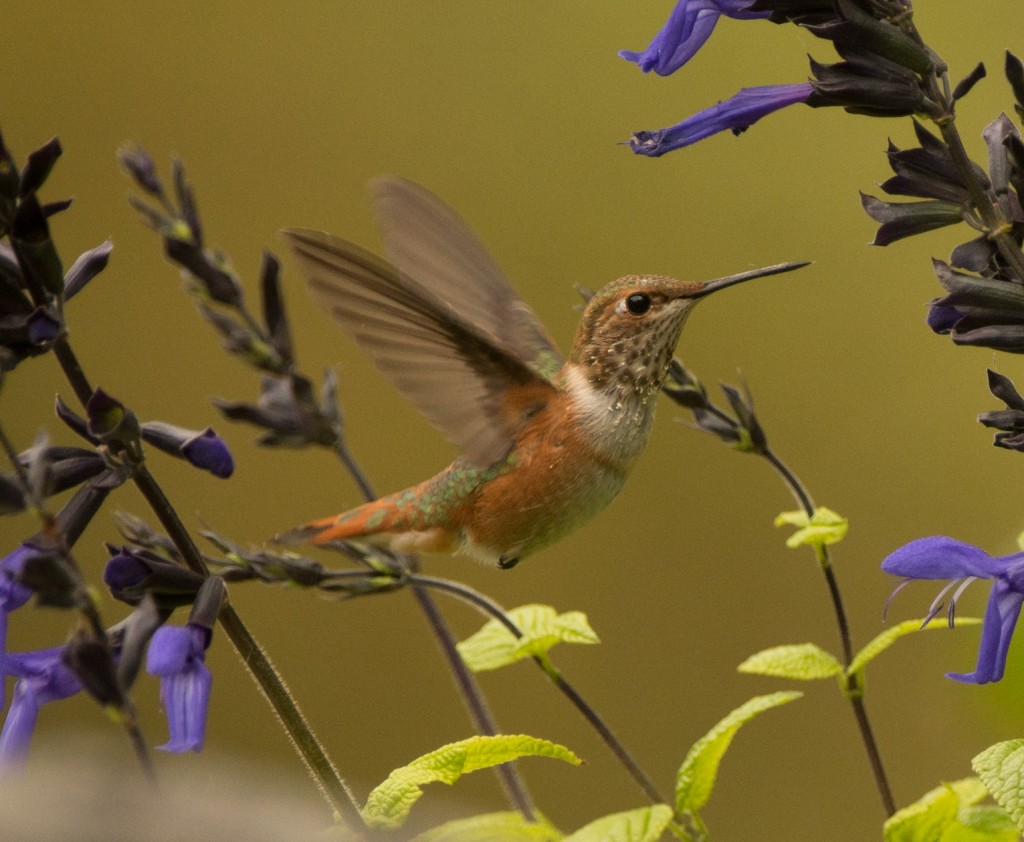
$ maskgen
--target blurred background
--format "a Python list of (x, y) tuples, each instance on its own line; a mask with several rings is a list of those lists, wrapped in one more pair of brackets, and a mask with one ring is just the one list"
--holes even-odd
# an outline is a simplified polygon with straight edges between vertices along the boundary
[[(43, 198), (76, 200), (52, 225), (65, 264), (109, 236), (116, 243), (108, 270), (68, 307), (72, 341), (92, 381), (127, 402), (140, 416), (200, 428), (211, 423), (232, 445), (238, 469), (227, 483), (155, 454), (150, 464), (188, 524), (249, 542), (360, 502), (356, 488), (327, 452), (263, 450), (252, 445), (254, 430), (221, 421), (207, 399), (254, 400), (258, 376), (225, 355), (182, 291), (183, 282), (129, 206), (114, 152), (125, 139), (144, 144), (163, 168), (178, 154), (194, 186), (208, 241), (229, 253), (255, 304), (259, 255), (269, 247), (285, 260), (284, 285), (300, 363), (307, 372), (337, 371), (353, 449), (379, 491), (402, 489), (448, 464), (453, 451), (312, 303), (276, 232), (287, 225), (321, 228), (378, 248), (364, 184), (377, 173), (400, 173), (436, 191), (467, 219), (565, 350), (578, 320), (576, 283), (593, 287), (625, 274), (655, 272), (702, 280), (786, 260), (813, 259), (814, 267), (717, 295), (688, 322), (678, 353), (717, 396), (717, 381), (747, 381), (773, 447), (823, 504), (849, 517), (851, 529), (833, 557), (858, 647), (884, 628), (881, 608), (895, 583), (878, 569), (884, 555), (912, 538), (943, 532), (1003, 554), (1016, 548), (1024, 456), (995, 449), (975, 415), (1002, 405), (986, 391), (987, 365), (1023, 383), (1017, 358), (954, 346), (925, 327), (926, 303), (941, 292), (928, 263), (968, 237), (966, 229), (939, 232), (881, 249), (868, 246), (874, 230), (857, 197), (887, 178), (886, 140), (913, 145), (910, 120), (876, 120), (795, 106), (735, 137), (726, 133), (657, 160), (636, 158), (621, 143), (635, 130), (664, 127), (747, 86), (806, 80), (806, 54), (833, 61), (828, 45), (791, 26), (724, 20), (696, 59), (673, 77), (644, 76), (615, 51), (643, 48), (664, 22), (672, 3), (480, 3), (132, 4), (7, 3), (0, 127), (18, 160), (56, 133), (65, 150)], [(767, 646), (808, 641), (839, 651), (827, 589), (809, 550), (788, 551), (771, 520), (794, 503), (769, 467), (677, 422), (685, 414), (664, 399), (650, 445), (621, 497), (593, 523), (507, 573), (460, 558), (428, 558), (427, 572), (464, 581), (509, 607), (534, 601), (586, 612), (603, 644), (555, 650), (552, 657), (666, 791), (691, 742), (747, 698), (791, 685), (735, 673), (744, 657)], [(232, 588), (232, 601), (274, 659), (345, 776), (362, 797), (394, 767), (472, 730), (410, 593), (339, 603), (302, 592), (250, 585)], [(805, 698), (746, 725), (726, 757), (705, 819), (719, 839), (878, 838), (882, 811), (848, 705), (830, 681), (803, 686)], [(1019, 736), (1024, 646), (1012, 648), (1006, 681), (985, 687), (957, 685), (942, 674), (973, 669), (979, 632), (968, 629), (910, 637), (870, 667), (866, 701), (899, 804), (908, 804), (941, 781), (970, 775), (970, 757), (993, 742)], [(563, 742), (589, 761), (580, 769), (536, 759), (521, 764), (540, 809), (566, 831), (607, 812), (643, 805), (645, 799), (582, 720), (531, 664), (480, 676), (501, 728)], [(224, 756), (261, 786), (303, 787), (304, 771), (221, 634), (208, 654), (215, 678), (206, 751), (200, 756), (159, 756), (158, 765), (215, 782)], [(1023, 51), (1016, 0), (922, 3), (918, 26), (960, 79), (980, 60), (991, 73), (960, 106), (959, 123), (975, 160), (986, 161), (980, 131), (1013, 101), (1002, 75), (1003, 49)], [(26, 361), (2, 386), (0, 411), (7, 433), (24, 449), (44, 427), (58, 443), (75, 441), (51, 414), (55, 393), (73, 399), (52, 358)], [(45, 708), (36, 731), (40, 748), (80, 744), (137, 775), (125, 740), (87, 698)], [(421, 799), (416, 822), (504, 808), (493, 775), (480, 773)], [(26, 608), (11, 621), (12, 650), (58, 644), (66, 634), (68, 615)], [(99, 584), (106, 542), (118, 539), (106, 509), (75, 548), (78, 561)], [(136, 695), (151, 744), (166, 739), (155, 679), (142, 677)], [(899, 595), (889, 622), (922, 615), (938, 589), (918, 584)], [(460, 637), (482, 621), (462, 604), (442, 603)], [(36, 528), (24, 517), (0, 523), (6, 549)], [(127, 486), (116, 493), (115, 507), (150, 517), (141, 499)], [(960, 603), (963, 615), (982, 612), (988, 589), (980, 583)], [(311, 786), (300, 797), (326, 822), (329, 817)], [(106, 597), (105, 618), (118, 620), (124, 608)]]

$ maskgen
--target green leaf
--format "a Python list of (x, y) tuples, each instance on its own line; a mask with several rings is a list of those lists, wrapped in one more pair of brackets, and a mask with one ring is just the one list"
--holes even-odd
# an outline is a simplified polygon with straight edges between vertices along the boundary
[(1006, 813), (999, 808), (988, 806), (973, 806), (988, 795), (984, 785), (976, 777), (943, 784), (927, 793), (916, 802), (900, 810), (886, 821), (883, 829), (885, 842), (1013, 842), (1019, 837)]
[(842, 672), (843, 668), (834, 656), (812, 643), (777, 646), (756, 653), (748, 658), (737, 668), (739, 672), (808, 681), (832, 677)]
[(564, 838), (564, 842), (656, 842), (663, 834), (673, 816), (672, 808), (664, 804), (657, 805), (611, 814), (597, 819)]
[(696, 811), (706, 804), (710, 797), (720, 761), (738, 729), (745, 723), (762, 712), (801, 697), (802, 693), (795, 691), (783, 691), (753, 698), (730, 713), (719, 722), (691, 748), (677, 774), (675, 796), (677, 812)]
[(563, 834), (547, 822), (529, 822), (520, 813), (508, 811), (475, 816), (451, 821), (417, 835), (411, 842), (490, 842), (497, 839), (513, 842), (557, 842), (563, 839)]
[(363, 818), (369, 826), (398, 827), (404, 823), (413, 805), (422, 795), (422, 785), (433, 782), (441, 782), (451, 785), (464, 774), (497, 765), (525, 756), (540, 756), (564, 760), (578, 766), (583, 762), (569, 749), (546, 740), (523, 735), (500, 735), (496, 736), (478, 736), (446, 745), (416, 759), (409, 764), (392, 771), (386, 780), (371, 792), (362, 811)]
[(559, 614), (551, 606), (532, 604), (514, 608), (508, 612), (508, 617), (523, 633), (523, 637), (518, 638), (496, 619), (490, 620), (476, 633), (457, 645), (458, 651), (469, 668), (475, 671), (497, 669), (524, 658), (545, 655), (550, 648), (560, 642), (595, 644), (599, 642), (597, 635), (589, 625), (585, 613), (575, 611)]
[[(848, 669), (851, 674), (863, 670), (867, 664), (901, 637), (921, 631), (942, 628), (949, 628), (947, 622), (936, 618), (923, 627), (923, 620), (910, 620), (904, 621), (890, 628), (876, 636), (856, 654)], [(982, 620), (970, 617), (956, 617), (956, 626), (969, 626), (981, 624)]]
[(972, 767), (993, 797), (1010, 815), (1018, 828), (1024, 830), (1024, 739), (1017, 739), (994, 744), (973, 758)]
[(814, 514), (810, 517), (802, 510), (779, 513), (774, 522), (774, 526), (791, 525), (799, 528), (786, 541), (786, 547), (795, 548), (805, 544), (816, 547), (837, 543), (845, 538), (848, 530), (848, 521), (837, 513), (824, 507), (815, 508)]

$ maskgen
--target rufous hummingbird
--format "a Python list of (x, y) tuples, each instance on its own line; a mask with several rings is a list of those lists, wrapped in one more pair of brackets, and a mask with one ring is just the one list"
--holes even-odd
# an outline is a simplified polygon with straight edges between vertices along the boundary
[(588, 300), (568, 360), (564, 359), (535, 314), (519, 297), (468, 225), (438, 197), (410, 181), (383, 177), (372, 183), (377, 219), (384, 236), (386, 261), (350, 242), (313, 230), (291, 229), (281, 232), (298, 257), (315, 298), (392, 382), (462, 454), (450, 465), (424, 482), (334, 516), (316, 520), (278, 538), (322, 544), (336, 540), (386, 536), (396, 551), (461, 551), (504, 568), (553, 543), (598, 513), (618, 494), (650, 434), (658, 394), (686, 318), (696, 304), (714, 291), (762, 275), (786, 271), (805, 264), (783, 264), (705, 283), (682, 281), (659, 275), (631, 275), (608, 283)]

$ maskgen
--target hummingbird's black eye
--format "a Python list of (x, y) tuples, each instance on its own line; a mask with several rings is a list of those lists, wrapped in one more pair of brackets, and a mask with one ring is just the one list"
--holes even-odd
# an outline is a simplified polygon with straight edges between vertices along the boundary
[(633, 293), (626, 298), (626, 306), (630, 313), (634, 315), (644, 315), (650, 308), (652, 303), (650, 296), (644, 293)]

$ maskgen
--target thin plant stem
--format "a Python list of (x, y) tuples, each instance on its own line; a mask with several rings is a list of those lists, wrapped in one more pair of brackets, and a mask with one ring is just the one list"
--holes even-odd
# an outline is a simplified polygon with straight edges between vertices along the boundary
[[(856, 674), (847, 673), (844, 682), (844, 695), (849, 699), (886, 814), (891, 817), (896, 811), (896, 806), (877, 742), (863, 700), (863, 688)], [(848, 666), (854, 658), (848, 621), (837, 578), (832, 566), (828, 549), (824, 544), (816, 544), (814, 548), (822, 572), (825, 577), (841, 640), (844, 666)], [(780, 475), (786, 485), (809, 517), (813, 516), (815, 508), (812, 498), (799, 479), (769, 448), (763, 455)]]
[[(533, 660), (541, 668), (556, 687), (571, 701), (623, 765), (634, 780), (653, 803), (670, 803), (636, 761), (600, 716), (569, 682), (548, 658), (534, 656)], [(498, 603), (481, 593), (461, 583), (413, 573), (409, 582), (441, 590), (453, 595), (487, 615), (496, 619), (518, 639), (524, 635)]]

